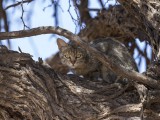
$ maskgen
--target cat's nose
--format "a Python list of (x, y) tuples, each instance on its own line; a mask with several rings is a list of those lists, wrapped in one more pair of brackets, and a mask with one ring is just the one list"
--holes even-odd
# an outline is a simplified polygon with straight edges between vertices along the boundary
[(77, 60), (73, 60), (70, 62), (74, 65), (76, 61)]

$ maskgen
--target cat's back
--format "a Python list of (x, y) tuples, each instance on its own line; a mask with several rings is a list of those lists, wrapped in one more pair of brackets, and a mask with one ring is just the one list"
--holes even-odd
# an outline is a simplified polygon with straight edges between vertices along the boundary
[(126, 50), (127, 49), (122, 43), (111, 37), (107, 37), (109, 38), (101, 38), (97, 39), (90, 43), (91, 45), (92, 46), (103, 52), (105, 52), (109, 53), (110, 51), (107, 50), (112, 50), (116, 49), (117, 51), (117, 49), (124, 50), (125, 49)]
[(122, 43), (118, 41), (113, 38), (109, 38), (111, 37), (107, 38), (102, 38), (98, 39), (91, 43), (91, 45), (108, 56), (112, 59), (110, 60), (113, 60), (113, 62), (119, 65), (121, 65), (128, 69), (132, 69), (137, 70), (137, 67), (133, 58), (129, 52), (129, 51)]

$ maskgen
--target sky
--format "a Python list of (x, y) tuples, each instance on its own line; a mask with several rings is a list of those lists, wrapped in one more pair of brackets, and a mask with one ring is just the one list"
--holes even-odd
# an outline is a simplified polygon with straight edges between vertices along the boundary
[[(38, 61), (38, 57), (40, 57), (44, 60), (54, 54), (58, 51), (58, 48), (56, 44), (56, 40), (59, 36), (67, 41), (69, 41), (63, 37), (57, 35), (49, 34), (47, 35), (42, 35), (30, 37), (23, 38), (13, 39), (10, 40), (12, 45), (11, 49), (14, 50), (18, 51), (18, 47), (20, 47), (22, 51), (23, 52), (28, 53), (32, 55), (34, 60)], [(29, 18), (25, 17), (24, 18), (25, 21), (29, 19), (31, 19), (31, 23), (29, 24), (30, 28), (33, 28), (43, 26), (54, 26), (53, 12), (53, 8), (52, 7), (48, 7), (47, 6), (51, 5), (50, 0), (45, 0), (45, 2), (40, 2), (40, 0), (34, 1), (28, 4), (24, 4), (24, 14), (28, 14), (29, 12), (30, 7), (32, 7), (33, 11), (34, 11), (31, 16), (33, 17)], [(59, 26), (70, 31), (74, 33), (79, 33), (76, 29), (76, 25), (74, 24), (68, 11), (69, 5), (69, 4), (68, 0), (60, 0), (60, 5), (62, 5), (58, 7), (59, 13), (58, 11), (59, 20), (62, 22), (59, 22)], [(9, 18), (13, 20), (11, 21), (10, 22), (11, 26), (10, 31), (14, 31), (23, 30), (23, 24), (21, 19), (20, 18), (22, 15), (21, 5), (17, 7), (8, 9), (6, 12), (10, 14)], [(97, 0), (92, 0), (92, 1), (89, 7), (92, 8), (100, 8), (100, 4), (97, 4)], [(141, 72), (145, 71), (145, 62), (142, 62), (142, 64), (139, 69), (140, 73)], [(74, 7), (72, 5), (71, 10), (72, 17), (73, 16), (76, 20), (77, 16), (75, 13)], [(139, 40), (135, 40), (138, 42), (142, 49), (145, 43), (140, 43)], [(109, 0), (109, 4), (115, 4), (115, 2)], [(7, 6), (13, 3), (9, 3), (4, 5), (5, 8)], [(6, 44), (6, 40), (2, 41), (3, 44)], [(96, 13), (92, 13), (92, 17), (96, 15)], [(135, 50), (135, 54), (134, 57), (135, 57), (137, 53)], [(150, 49), (148, 46), (148, 51), (150, 51)], [(109, 6), (108, 5), (107, 3), (105, 7)], [(47, 7), (45, 10), (42, 10), (46, 7)], [(138, 59), (135, 61), (138, 62)]]

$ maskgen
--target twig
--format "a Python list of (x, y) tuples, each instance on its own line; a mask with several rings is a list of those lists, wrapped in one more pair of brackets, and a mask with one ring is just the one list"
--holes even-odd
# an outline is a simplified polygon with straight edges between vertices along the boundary
[(23, 18), (24, 12), (23, 4), (23, 0), (22, 0), (21, 4), (22, 12), (21, 19), (23, 23), (24, 27), (23, 28), (25, 31), (25, 27), (29, 29), (30, 29), (25, 23)]
[(104, 9), (104, 5), (102, 1), (103, 0), (99, 0), (99, 2), (102, 8)]
[(121, 66), (120, 66), (113, 62), (115, 60), (113, 60), (101, 52), (97, 50), (97, 49), (90, 46), (85, 42), (78, 36), (67, 30), (63, 29), (59, 27), (45, 26), (47, 27), (39, 27), (28, 30), (15, 31), (11, 32), (1, 32), (0, 35), (0, 40), (9, 39), (13, 39), (18, 38), (27, 37), (44, 34), (57, 34), (65, 37), (73, 41), (80, 46), (86, 50), (90, 51), (95, 57), (96, 58), (103, 63), (103, 64), (111, 69), (116, 73), (121, 76), (130, 80), (134, 80), (140, 83), (142, 83), (151, 87), (155, 89), (160, 89), (160, 85), (159, 81), (157, 81), (151, 78), (139, 73), (135, 71), (126, 69)]
[[(22, 2), (16, 2), (18, 3), (16, 3), (8, 6), (3, 10), (6, 10), (12, 7), (15, 7), (22, 4)], [(29, 3), (35, 0), (26, 0), (24, 1), (23, 2), (24, 3)]]
[[(55, 26), (58, 26), (59, 22), (58, 24), (58, 2), (60, 1), (57, 1), (54, 5), (53, 9), (54, 9), (53, 17), (55, 18)], [(54, 2), (54, 1), (53, 0), (53, 2)]]
[(73, 17), (70, 11), (71, 7), (71, 1), (69, 0), (69, 5), (68, 10), (67, 10), (71, 17), (71, 18), (75, 25), (77, 25), (75, 24), (79, 21)]
[(104, 4), (105, 7), (106, 5), (106, 3), (107, 5), (110, 0), (107, 0)]

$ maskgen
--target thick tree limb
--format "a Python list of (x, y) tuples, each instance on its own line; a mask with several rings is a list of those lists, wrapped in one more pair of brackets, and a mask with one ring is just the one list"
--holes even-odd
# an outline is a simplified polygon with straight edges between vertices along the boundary
[[(25, 53), (20, 53), (13, 51), (9, 50), (4, 46), (0, 46), (0, 110), (0, 120), (12, 120), (10, 119), (18, 120), (26, 119), (33, 120), (95, 120), (105, 120), (110, 118), (115, 119), (120, 119), (118, 118), (126, 119), (139, 117), (142, 104), (139, 100), (139, 96), (135, 89), (131, 89), (132, 87), (127, 85), (127, 86), (118, 83), (112, 84), (106, 84), (103, 82), (92, 81), (81, 78), (74, 75), (64, 75), (54, 72), (54, 70), (42, 64), (42, 62), (37, 62), (33, 61), (30, 55)], [(145, 115), (145, 118), (150, 118), (150, 114), (153, 110), (156, 111), (154, 115), (151, 116), (151, 120), (155, 118), (159, 119), (158, 112), (160, 108), (154, 108), (153, 103), (157, 102), (155, 98), (156, 96), (159, 100), (159, 96), (154, 95), (160, 92), (158, 91), (151, 91), (150, 93), (151, 99), (148, 99), (149, 103), (148, 108), (149, 111), (144, 111)], [(107, 99), (104, 101), (97, 101), (103, 99), (113, 95), (117, 95), (118, 91), (123, 91), (126, 86), (125, 92), (121, 93), (117, 96)]]
[(79, 45), (83, 48), (89, 51), (100, 61), (105, 65), (110, 68), (119, 75), (126, 78), (131, 79), (149, 86), (153, 88), (155, 88), (160, 89), (160, 83), (157, 81), (151, 78), (145, 76), (135, 71), (129, 70), (126, 69), (121, 66), (118, 65), (112, 62), (113, 60), (99, 51), (98, 52), (95, 48), (91, 47), (81, 39), (81, 38), (67, 30), (63, 29), (59, 27), (53, 27), (49, 26), (47, 27), (41, 27), (35, 28), (28, 30), (17, 31), (11, 32), (6, 32), (0, 33), (0, 40), (9, 39), (13, 39), (18, 38), (27, 37), (44, 34), (57, 34), (65, 37), (73, 41)]

